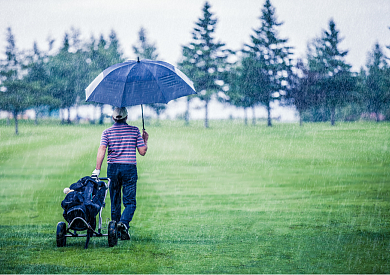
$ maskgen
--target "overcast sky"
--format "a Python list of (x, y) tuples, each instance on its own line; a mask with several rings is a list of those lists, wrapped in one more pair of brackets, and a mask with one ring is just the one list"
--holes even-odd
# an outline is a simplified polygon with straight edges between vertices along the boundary
[[(47, 49), (47, 36), (56, 39), (56, 49), (60, 46), (65, 32), (73, 27), (80, 30), (84, 39), (89, 39), (93, 33), (96, 38), (102, 33), (106, 38), (112, 29), (117, 33), (123, 51), (128, 58), (135, 58), (131, 46), (136, 42), (138, 31), (142, 25), (146, 30), (149, 40), (156, 43), (161, 60), (176, 64), (181, 56), (181, 46), (191, 42), (191, 32), (198, 18), (202, 16), (202, 10), (205, 0), (0, 0), (0, 52), (4, 54), (6, 43), (6, 28), (11, 27), (16, 39), (16, 44), (19, 49), (31, 49), (35, 40), (41, 49)], [(375, 42), (379, 42), (383, 47), (390, 44), (390, 0), (270, 0), (276, 10), (277, 18), (284, 23), (280, 28), (280, 37), (289, 39), (289, 45), (295, 47), (295, 57), (302, 57), (306, 50), (307, 41), (319, 36), (322, 30), (328, 28), (329, 19), (333, 18), (344, 40), (341, 45), (342, 50), (350, 50), (346, 60), (357, 70), (366, 63), (367, 52), (371, 50)], [(227, 45), (230, 49), (239, 50), (244, 43), (248, 43), (254, 28), (258, 28), (260, 23), (258, 18), (265, 0), (210, 0), (211, 10), (218, 19), (216, 38)], [(390, 57), (390, 50), (385, 49), (385, 53)]]

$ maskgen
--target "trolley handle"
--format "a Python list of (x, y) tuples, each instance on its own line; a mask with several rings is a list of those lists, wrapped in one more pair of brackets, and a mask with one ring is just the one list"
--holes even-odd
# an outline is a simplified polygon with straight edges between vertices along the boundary
[(107, 177), (103, 177), (101, 178), (97, 178), (97, 181), (107, 181), (106, 187), (109, 188), (111, 180), (109, 180), (111, 179)]

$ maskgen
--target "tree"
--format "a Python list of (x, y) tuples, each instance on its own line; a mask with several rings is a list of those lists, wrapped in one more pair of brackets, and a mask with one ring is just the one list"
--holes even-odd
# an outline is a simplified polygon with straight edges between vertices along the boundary
[(339, 35), (335, 22), (331, 19), (329, 23), (329, 30), (324, 30), (321, 37), (315, 39), (309, 44), (307, 56), (309, 69), (319, 74), (320, 76), (317, 83), (319, 92), (320, 103), (330, 110), (331, 121), (331, 125), (335, 125), (335, 113), (336, 107), (341, 107), (353, 100), (353, 92), (355, 88), (355, 83), (356, 81), (351, 72), (351, 65), (347, 64), (345, 60), (348, 51), (343, 51), (338, 48), (342, 40)]
[[(34, 42), (32, 51), (26, 58), (27, 64), (26, 68), (28, 73), (24, 76), (23, 80), (33, 88), (32, 90), (33, 94), (32, 102), (36, 115), (35, 120), (35, 124), (38, 124), (38, 119), (39, 115), (46, 106), (59, 105), (59, 100), (52, 97), (49, 92), (51, 87), (49, 80), (49, 76), (46, 65), (47, 53), (40, 51), (38, 47), (36, 42)], [(49, 51), (50, 49), (50, 41), (49, 43)]]
[[(390, 45), (387, 45), (386, 48), (390, 50)], [(390, 26), (389, 29), (390, 31)], [(387, 59), (389, 59), (388, 57)]]
[(16, 46), (15, 39), (10, 26), (7, 30), (7, 43), (5, 55), (6, 55), (6, 60), (1, 60), (0, 69), (0, 82), (1, 86), (0, 99), (0, 109), (8, 111), (12, 113), (15, 121), (15, 134), (19, 134), (18, 127), (18, 115), (33, 105), (33, 86), (23, 81), (23, 67), (21, 63), (21, 55)]
[[(120, 63), (124, 61), (123, 54), (120, 48), (120, 45), (116, 34), (114, 30), (112, 30), (107, 41), (102, 34), (97, 42), (94, 37), (91, 37), (91, 41), (86, 45), (87, 50), (86, 55), (86, 59), (84, 64), (87, 64), (87, 77), (84, 79), (87, 79), (87, 83), (85, 87), (87, 87), (91, 81), (103, 71), (107, 68), (115, 64)], [(100, 115), (99, 124), (103, 124), (104, 115), (103, 114), (103, 104), (91, 103), (100, 107)], [(85, 96), (84, 90), (82, 95)]]
[(246, 44), (243, 53), (247, 55), (243, 66), (243, 70), (248, 82), (249, 93), (253, 98), (253, 105), (260, 104), (266, 106), (268, 117), (268, 126), (272, 126), (271, 117), (271, 101), (279, 100), (285, 96), (288, 83), (288, 75), (291, 65), (290, 53), (291, 47), (285, 46), (288, 40), (279, 38), (277, 28), (283, 24), (278, 22), (275, 13), (275, 8), (271, 5), (270, 0), (266, 0), (262, 9), (262, 13), (259, 19), (261, 23), (259, 28), (254, 30), (255, 34), (251, 36), (251, 44)]
[[(67, 123), (71, 123), (70, 118), (70, 108), (76, 104), (81, 98), (85, 97), (85, 88), (89, 85), (88, 72), (88, 66), (87, 57), (80, 39), (80, 33), (78, 30), (72, 29), (71, 34), (65, 33), (62, 46), (59, 51), (55, 56), (51, 56), (47, 65), (49, 73), (51, 87), (50, 92), (53, 97), (59, 100), (59, 104), (56, 106), (52, 106), (52, 108), (56, 108), (67, 109), (68, 111)], [(64, 116), (62, 122), (65, 123)]]
[(377, 43), (373, 46), (373, 50), (369, 54), (366, 67), (368, 74), (363, 77), (364, 84), (361, 90), (362, 100), (368, 112), (375, 113), (376, 117), (376, 121), (379, 122), (380, 120), (379, 116), (381, 112), (383, 112), (389, 107), (390, 99), (389, 67), (386, 61), (386, 58), (379, 44)]
[(142, 27), (141, 27), (139, 32), (138, 33), (138, 40), (136, 44), (133, 47), (134, 54), (138, 57), (144, 59), (157, 60), (158, 56), (157, 49), (155, 45), (155, 43), (150, 43), (146, 35), (146, 30)]
[(290, 79), (289, 84), (289, 90), (287, 98), (293, 104), (294, 104), (299, 114), (300, 120), (300, 125), (303, 126), (303, 113), (311, 108), (316, 105), (317, 99), (318, 90), (317, 83), (319, 77), (318, 73), (312, 71), (304, 64), (302, 60), (298, 60), (298, 61), (295, 67), (295, 73), (291, 72), (289, 75)]
[(109, 36), (108, 42), (102, 34), (97, 42), (94, 37), (91, 38), (91, 42), (87, 45), (88, 51), (87, 49), (89, 61), (88, 59), (89, 66), (88, 71), (90, 72), (89, 76), (89, 80), (93, 81), (92, 80), (105, 69), (113, 65), (124, 61), (123, 54), (120, 48), (119, 42), (117, 38), (116, 33), (112, 30)]
[(112, 29), (109, 35), (109, 42), (108, 51), (111, 62), (111, 65), (122, 62), (124, 61), (123, 54), (116, 32), (113, 30)]
[[(387, 110), (385, 112), (385, 118), (386, 120), (390, 121), (390, 106), (388, 106)], [(388, 87), (390, 87), (390, 68), (388, 68), (388, 80), (387, 84), (388, 82)], [(390, 45), (387, 45), (386, 47), (389, 51), (390, 49)], [(387, 61), (388, 59), (389, 61), (390, 57), (386, 57)], [(390, 31), (390, 26), (389, 29)]]
[[(254, 108), (255, 102), (255, 98), (252, 87), (248, 84), (251, 76), (247, 73), (250, 73), (250, 70), (244, 70), (243, 68), (248, 66), (248, 62), (254, 61), (249, 58), (243, 58), (239, 64), (229, 69), (226, 81), (228, 88), (224, 92), (227, 97), (226, 101), (231, 104), (237, 107), (245, 109), (244, 110), (245, 115), (244, 122), (247, 126), (247, 108), (251, 107)], [(255, 124), (255, 115), (253, 118), (253, 124)]]
[[(68, 123), (70, 123), (70, 107), (74, 104), (76, 99), (76, 95), (74, 91), (71, 76), (74, 71), (72, 59), (73, 59), (73, 55), (70, 51), (70, 44), (69, 37), (68, 33), (65, 33), (62, 47), (60, 48), (59, 53), (54, 56), (51, 56), (48, 63), (48, 67), (50, 80), (50, 83), (52, 86), (50, 93), (53, 97), (58, 99), (58, 105), (52, 105), (51, 108), (56, 109), (62, 108), (63, 109), (68, 109)], [(63, 116), (62, 123), (65, 121)]]
[[(158, 56), (157, 49), (155, 45), (155, 43), (150, 43), (148, 39), (147, 40), (147, 35), (146, 31), (142, 26), (138, 34), (138, 39), (137, 44), (133, 45), (133, 49), (134, 53), (138, 58), (143, 59), (157, 60)], [(153, 109), (157, 116), (157, 124), (159, 124), (159, 120), (160, 116), (164, 111), (166, 108), (166, 104), (158, 103), (154, 103), (156, 104), (148, 104), (149, 107)]]
[(220, 91), (225, 82), (223, 81), (225, 70), (225, 66), (228, 56), (231, 51), (225, 49), (225, 44), (220, 42), (216, 42), (214, 36), (217, 20), (210, 11), (211, 6), (207, 1), (202, 9), (203, 13), (203, 17), (198, 19), (192, 33), (192, 42), (187, 46), (182, 46), (182, 59), (179, 64), (180, 68), (194, 83), (195, 88), (198, 93), (196, 96), (201, 100), (205, 102), (205, 127), (209, 128), (208, 115), (208, 105), (213, 95)]

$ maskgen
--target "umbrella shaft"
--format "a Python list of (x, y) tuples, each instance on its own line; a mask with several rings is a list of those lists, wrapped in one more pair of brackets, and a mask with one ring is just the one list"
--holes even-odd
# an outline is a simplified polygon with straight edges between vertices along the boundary
[(143, 106), (141, 103), (142, 116), (142, 120), (143, 130), (145, 130), (144, 125), (144, 121), (143, 110)]

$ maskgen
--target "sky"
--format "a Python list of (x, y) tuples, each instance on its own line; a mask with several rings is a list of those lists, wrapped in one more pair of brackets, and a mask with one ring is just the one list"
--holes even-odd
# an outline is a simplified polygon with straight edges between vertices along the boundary
[[(112, 29), (116, 32), (126, 58), (136, 59), (131, 49), (138, 39), (138, 32), (141, 26), (145, 28), (150, 42), (155, 43), (161, 60), (175, 64), (180, 60), (182, 46), (191, 42), (191, 33), (201, 15), (205, 0), (42, 0), (0, 0), (0, 54), (4, 54), (6, 43), (6, 28), (11, 27), (16, 40), (16, 46), (20, 49), (31, 49), (34, 41), (38, 42), (38, 47), (43, 50), (47, 49), (47, 40), (49, 36), (56, 40), (55, 47), (58, 48), (61, 44), (65, 33), (74, 28), (80, 30), (83, 39), (87, 40), (93, 35), (98, 38), (101, 34), (107, 38)], [(321, 35), (322, 30), (327, 29), (329, 21), (332, 17), (344, 40), (340, 45), (342, 50), (350, 50), (346, 58), (356, 72), (366, 63), (368, 53), (376, 42), (383, 46), (390, 45), (390, 0), (271, 0), (271, 4), (275, 7), (277, 17), (283, 24), (279, 29), (281, 38), (289, 38), (288, 45), (294, 47), (294, 58), (305, 57), (307, 42)], [(233, 51), (241, 49), (244, 43), (249, 43), (252, 31), (260, 26), (259, 16), (265, 0), (209, 0), (212, 12), (218, 20), (215, 37)], [(385, 49), (385, 53), (390, 57), (390, 50)]]
[[(69, 32), (73, 28), (81, 32), (83, 40), (89, 40), (93, 35), (96, 39), (102, 35), (107, 38), (112, 29), (116, 32), (123, 52), (126, 58), (136, 59), (131, 47), (138, 41), (138, 33), (141, 27), (145, 28), (150, 42), (155, 43), (160, 59), (175, 65), (180, 61), (183, 45), (188, 45), (192, 39), (191, 33), (198, 19), (202, 17), (202, 9), (206, 0), (0, 0), (0, 58), (4, 58), (6, 43), (6, 30), (10, 26), (15, 37), (17, 47), (21, 50), (31, 49), (35, 41), (41, 50), (46, 50), (48, 37), (55, 39), (55, 50), (61, 46), (65, 32)], [(377, 42), (382, 46), (385, 54), (390, 57), (390, 51), (384, 47), (390, 44), (390, 0), (271, 0), (271, 4), (276, 8), (276, 16), (283, 25), (279, 27), (280, 38), (287, 38), (289, 46), (293, 47), (294, 58), (304, 58), (308, 41), (320, 36), (323, 30), (328, 29), (330, 19), (334, 20), (343, 40), (339, 49), (349, 51), (346, 60), (356, 72), (366, 64), (368, 53)], [(226, 44), (229, 49), (240, 50), (245, 43), (250, 43), (250, 37), (260, 25), (259, 19), (265, 0), (209, 0), (211, 11), (218, 20), (215, 36), (216, 40)], [(225, 118), (232, 115), (243, 116), (243, 110), (231, 110), (214, 102), (209, 116), (213, 118)], [(280, 112), (276, 107), (272, 116), (280, 116), (285, 120), (296, 119), (291, 109)], [(194, 106), (193, 116), (200, 119), (205, 112)], [(257, 115), (265, 116), (265, 108), (257, 108)], [(177, 107), (174, 101), (167, 106), (174, 105), (171, 109), (185, 108), (180, 103)], [(251, 118), (251, 111), (247, 114)]]

